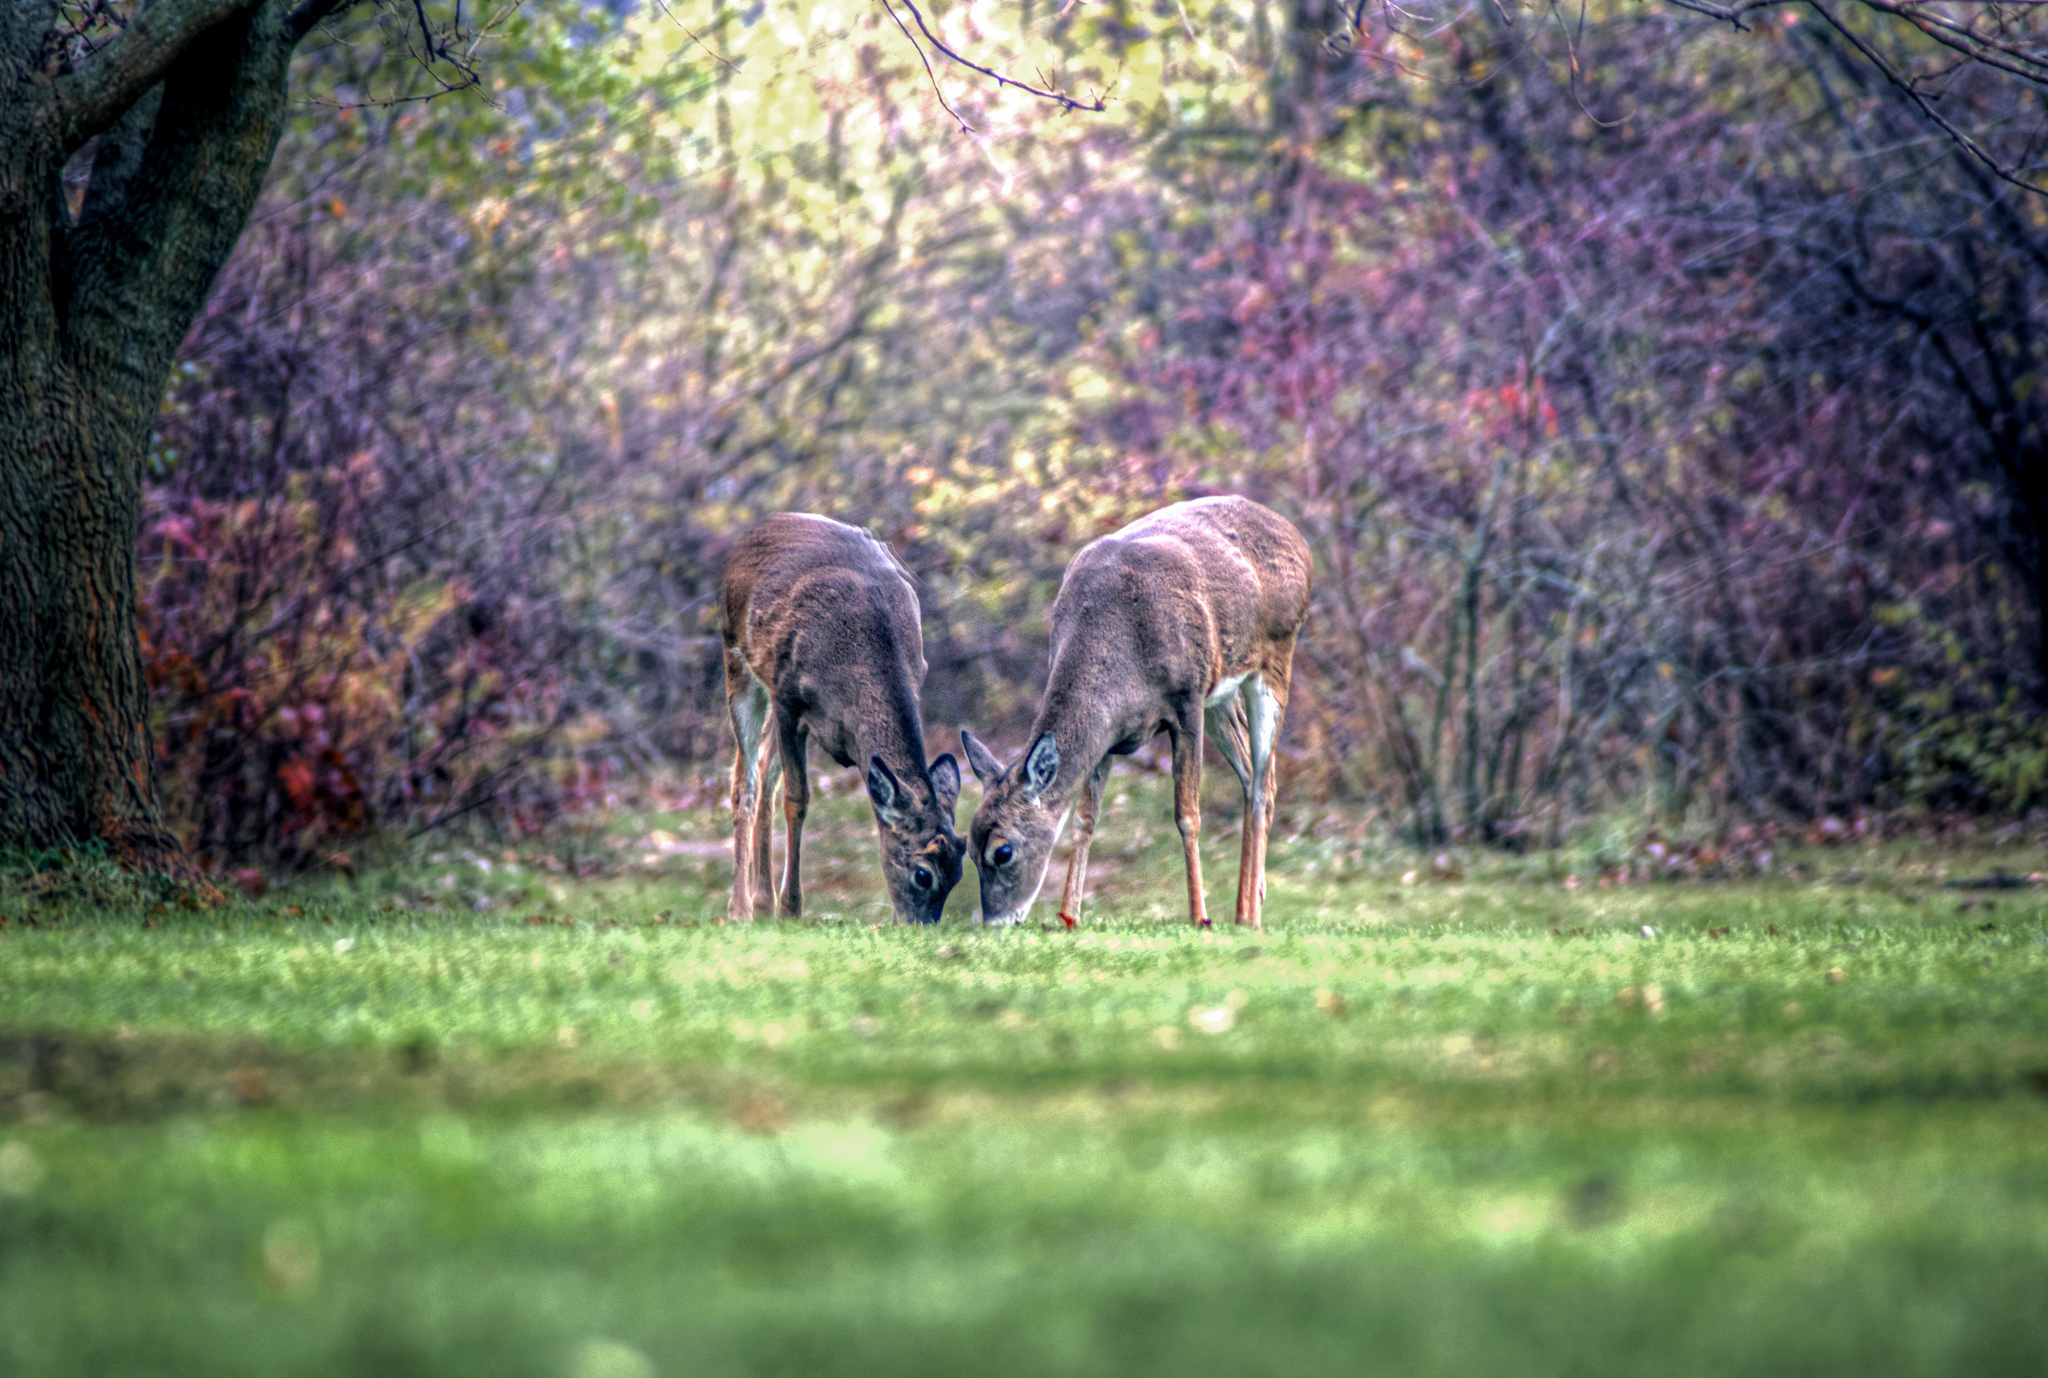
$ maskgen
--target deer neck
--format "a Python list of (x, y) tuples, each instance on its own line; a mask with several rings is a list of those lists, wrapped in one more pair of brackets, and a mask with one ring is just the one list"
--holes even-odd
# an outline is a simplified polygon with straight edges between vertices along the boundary
[(925, 797), (928, 778), (921, 718), (912, 687), (899, 676), (878, 677), (860, 688), (853, 711), (847, 715), (853, 763), (864, 771), (870, 760), (878, 756), (899, 779)]

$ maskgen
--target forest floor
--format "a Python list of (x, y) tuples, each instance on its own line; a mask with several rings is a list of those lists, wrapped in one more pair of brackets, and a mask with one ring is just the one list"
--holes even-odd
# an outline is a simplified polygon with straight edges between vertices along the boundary
[[(1961, 879), (2048, 868), (2038, 852), (1834, 847), (1763, 880), (1567, 887), (1518, 861), (1464, 874), (1303, 821), (1277, 831), (1266, 932), (1193, 932), (1181, 923), (1177, 845), (1156, 780), (1113, 782), (1089, 916), (1078, 930), (976, 928), (971, 873), (937, 929), (886, 926), (861, 802), (829, 799), (808, 836), (813, 919), (726, 926), (718, 809), (612, 820), (600, 875), (451, 850), (402, 869), (301, 885), (208, 913), (141, 912), (13, 893), (0, 907), (0, 1371), (10, 1375), (651, 1375), (1387, 1373), (1415, 1374), (2048, 1373), (2048, 891), (1955, 887)], [(1228, 916), (1236, 832), (1219, 808), (1209, 851), (1211, 903)]]

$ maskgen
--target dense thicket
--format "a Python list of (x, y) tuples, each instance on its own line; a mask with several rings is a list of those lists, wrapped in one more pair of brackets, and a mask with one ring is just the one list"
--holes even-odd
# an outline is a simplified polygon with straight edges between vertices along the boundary
[[(1678, 10), (1611, 5), (1570, 24), (1488, 5), (1436, 16), (1410, 37), (1315, 0), (1284, 5), (948, 8), (933, 22), (990, 61), (1118, 91), (1107, 115), (1062, 116), (939, 68), (962, 134), (888, 16), (867, 8), (538, 11), (503, 31), (484, 103), (420, 102), (402, 51), (363, 42), (324, 53), (257, 220), (183, 355), (146, 492), (143, 622), (166, 770), (182, 825), (208, 853), (310, 855), (363, 827), (524, 826), (725, 749), (710, 591), (724, 541), (762, 511), (801, 506), (865, 524), (898, 546), (923, 584), (931, 667), (926, 720), (1003, 732), (1029, 716), (1057, 576), (1078, 545), (1150, 507), (1201, 491), (1244, 490), (1294, 517), (1323, 562), (1286, 742), (1298, 789), (1367, 800), (1421, 839), (1547, 840), (1616, 805), (1687, 826), (1903, 806), (2021, 811), (2048, 796), (2048, 738), (2037, 724), (2044, 662), (2037, 303), (2048, 260), (2048, 206), (1937, 129), (1833, 30), (1763, 10), (1746, 34)], [(1944, 98), (2019, 166), (2041, 125), (2030, 89), (1960, 76)]]

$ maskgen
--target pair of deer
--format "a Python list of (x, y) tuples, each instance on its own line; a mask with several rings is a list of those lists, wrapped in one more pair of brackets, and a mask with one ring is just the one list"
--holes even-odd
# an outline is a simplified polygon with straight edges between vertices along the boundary
[(732, 784), (737, 872), (728, 915), (744, 919), (769, 910), (770, 795), (780, 774), (788, 838), (778, 906), (785, 917), (801, 913), (801, 836), (810, 796), (805, 750), (811, 741), (842, 767), (862, 762), (880, 833), (884, 876), (899, 919), (937, 922), (970, 846), (979, 872), (984, 923), (1016, 923), (1029, 915), (1078, 794), (1080, 821), (1060, 911), (1069, 926), (1080, 917), (1089, 849), (1110, 764), (1164, 729), (1172, 738), (1175, 813), (1183, 843), (1191, 918), (1208, 925), (1201, 875), (1199, 788), (1205, 725), (1242, 785), (1246, 808), (1235, 918), (1260, 926), (1267, 833), (1275, 796), (1272, 751), (1286, 705), (1294, 644), (1308, 611), (1310, 551), (1292, 524), (1248, 499), (1219, 496), (1169, 506), (1087, 546), (1069, 566), (1053, 607), (1052, 674), (1022, 759), (1006, 769), (970, 731), (961, 734), (967, 759), (985, 790), (965, 844), (953, 829), (961, 772), (950, 752), (926, 764), (918, 692), (925, 674), (918, 601), (906, 572), (888, 548), (860, 529), (804, 513), (772, 516), (740, 539), (728, 563), (722, 591), (727, 703), (737, 743)]

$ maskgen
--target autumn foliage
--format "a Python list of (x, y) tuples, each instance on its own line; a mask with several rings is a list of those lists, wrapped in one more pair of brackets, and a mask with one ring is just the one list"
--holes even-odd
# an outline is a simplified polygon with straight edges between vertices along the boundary
[[(372, 830), (534, 829), (629, 782), (707, 766), (725, 747), (710, 591), (726, 541), (761, 512), (808, 507), (867, 525), (901, 550), (924, 591), (930, 724), (1021, 725), (1039, 689), (1051, 592), (1079, 544), (1152, 507), (1205, 491), (1245, 491), (1294, 517), (1318, 552), (1316, 602), (1283, 745), (1296, 796), (1350, 799), (1418, 840), (1550, 844), (1619, 808), (1686, 838), (1670, 855), (1720, 855), (1708, 834), (1904, 811), (2019, 813), (2048, 801), (2039, 522), (2048, 510), (2034, 355), (2048, 204), (1991, 176), (1794, 12), (1759, 12), (1747, 33), (1678, 10), (1609, 6), (1564, 29), (1496, 6), (1449, 7), (1416, 29), (1304, 4), (1024, 15), (982, 4), (934, 11), (940, 29), (986, 53), (1058, 55), (1068, 88), (1125, 80), (1107, 115), (1065, 117), (938, 73), (970, 136), (936, 105), (924, 69), (878, 12), (813, 8), (800, 37), (714, 4), (614, 19), (543, 7), (502, 34), (491, 99), (403, 103), (403, 56), (368, 43), (324, 51), (268, 200), (190, 342), (165, 413), (142, 533), (143, 625), (168, 794), (192, 844), (212, 856), (318, 861)], [(1954, 106), (2017, 129), (2040, 116), (2030, 91), (1959, 83)]]

